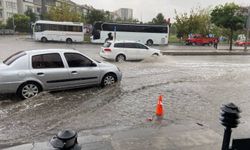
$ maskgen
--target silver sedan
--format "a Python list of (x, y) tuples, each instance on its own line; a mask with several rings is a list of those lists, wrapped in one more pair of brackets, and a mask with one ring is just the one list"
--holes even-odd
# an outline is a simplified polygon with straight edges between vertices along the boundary
[(60, 49), (46, 49), (42, 50), (21, 51), (14, 54), (5, 60), (0, 65), (0, 93), (16, 93), (20, 98), (25, 99), (30, 98), (36, 96), (39, 92), (44, 91), (60, 90), (80, 87), (96, 85), (107, 86), (115, 83), (121, 80), (122, 74), (119, 69), (119, 68), (112, 64), (99, 62), (92, 59), (84, 55), (79, 52), (74, 50)]

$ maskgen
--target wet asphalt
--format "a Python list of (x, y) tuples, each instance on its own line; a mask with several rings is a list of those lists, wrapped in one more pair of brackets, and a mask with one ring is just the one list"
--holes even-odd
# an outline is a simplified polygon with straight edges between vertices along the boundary
[[(159, 126), (166, 126), (170, 124), (185, 124), (185, 122), (191, 122), (206, 126), (220, 134), (223, 134), (223, 128), (219, 122), (220, 106), (226, 103), (233, 102), (240, 107), (242, 111), (241, 117), (241, 123), (238, 129), (234, 131), (233, 136), (238, 137), (248, 137), (250, 124), (249, 109), (250, 104), (249, 100), (250, 80), (250, 56), (162, 56), (158, 58), (151, 58), (141, 61), (119, 63), (111, 62), (119, 67), (123, 73), (123, 77), (122, 82), (114, 86), (106, 88), (94, 87), (54, 92), (43, 92), (36, 97), (31, 99), (21, 101), (13, 95), (0, 95), (0, 148), (18, 144), (36, 141), (47, 141), (54, 134), (63, 129), (73, 129), (79, 132), (79, 135), (98, 134), (106, 132), (110, 133), (128, 128), (140, 128), (153, 127), (152, 123), (146, 120), (154, 116), (158, 95), (163, 94), (163, 104), (165, 113), (164, 118), (164, 122)], [(33, 41), (25, 37), (0, 37), (0, 58), (2, 60), (12, 53), (21, 50), (47, 48), (73, 48), (82, 52), (97, 60), (106, 61), (98, 56), (100, 45), (80, 44), (76, 44), (68, 45), (64, 43), (42, 43)]]

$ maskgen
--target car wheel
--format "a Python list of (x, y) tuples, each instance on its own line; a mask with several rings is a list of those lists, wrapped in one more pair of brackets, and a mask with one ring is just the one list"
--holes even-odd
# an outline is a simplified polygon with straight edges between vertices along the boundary
[(41, 40), (41, 41), (45, 43), (46, 42), (48, 41), (46, 37), (42, 37)]
[(194, 42), (191, 44), (194, 46), (197, 44)]
[(158, 57), (160, 55), (157, 53), (152, 54), (153, 57)]
[(72, 39), (71, 38), (67, 38), (66, 41), (66, 43), (71, 44), (72, 43)]
[(151, 40), (147, 40), (146, 44), (149, 46), (152, 46), (153, 44), (153, 40), (149, 39)]
[(116, 58), (116, 62), (123, 62), (127, 59), (126, 58), (123, 54), (119, 54)]
[(40, 85), (34, 82), (28, 82), (23, 84), (18, 88), (17, 92), (17, 96), (23, 99), (26, 99), (31, 98), (38, 95), (39, 92), (41, 92), (41, 88)]
[(105, 75), (102, 80), (101, 86), (104, 87), (112, 85), (117, 81), (117, 78), (115, 74), (111, 73), (110, 73), (106, 75)]

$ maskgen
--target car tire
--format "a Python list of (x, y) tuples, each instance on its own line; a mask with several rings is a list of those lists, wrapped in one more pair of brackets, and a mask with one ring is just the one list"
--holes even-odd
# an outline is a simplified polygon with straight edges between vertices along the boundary
[(116, 62), (121, 62), (119, 63), (126, 61), (126, 56), (122, 54), (120, 54), (116, 56)]
[(25, 82), (27, 83), (23, 83), (22, 86), (21, 84), (17, 91), (17, 93), (16, 93), (18, 97), (22, 99), (26, 99), (34, 97), (38, 95), (38, 92), (39, 94), (42, 90), (41, 86), (38, 83), (34, 82)]
[(153, 45), (153, 40), (149, 39), (148, 41), (147, 39), (146, 45), (151, 46)]
[(45, 43), (48, 41), (46, 37), (42, 37), (41, 40), (44, 44)]
[(160, 55), (157, 53), (152, 54), (153, 57), (158, 57)]
[(67, 44), (71, 44), (73, 42), (71, 38), (67, 38), (66, 41)]
[(115, 84), (117, 82), (117, 78), (115, 74), (113, 73), (109, 73), (105, 75), (102, 80), (101, 85), (103, 87), (109, 86)]

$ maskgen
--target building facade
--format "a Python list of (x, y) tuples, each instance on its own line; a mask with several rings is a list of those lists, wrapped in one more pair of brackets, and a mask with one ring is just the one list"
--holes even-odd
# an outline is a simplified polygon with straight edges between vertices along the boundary
[(0, 0), (0, 21), (4, 23), (6, 23), (8, 18), (13, 16), (14, 14), (18, 13), (17, 2), (16, 0)]
[(115, 18), (116, 16), (115, 20), (116, 19), (119, 18), (123, 20), (128, 20), (133, 19), (133, 9), (125, 8), (122, 8), (118, 9), (118, 10), (114, 12), (115, 14)]
[(6, 23), (8, 18), (13, 16), (13, 14), (23, 14), (28, 10), (33, 10), (31, 11), (38, 15), (36, 16), (40, 19), (41, 14), (44, 14), (48, 12), (51, 7), (55, 6), (59, 6), (63, 3), (67, 3), (70, 7), (71, 9), (76, 11), (83, 15), (87, 15), (88, 12), (94, 9), (92, 6), (84, 5), (79, 5), (75, 3), (70, 0), (0, 0), (0, 22), (5, 23)]

